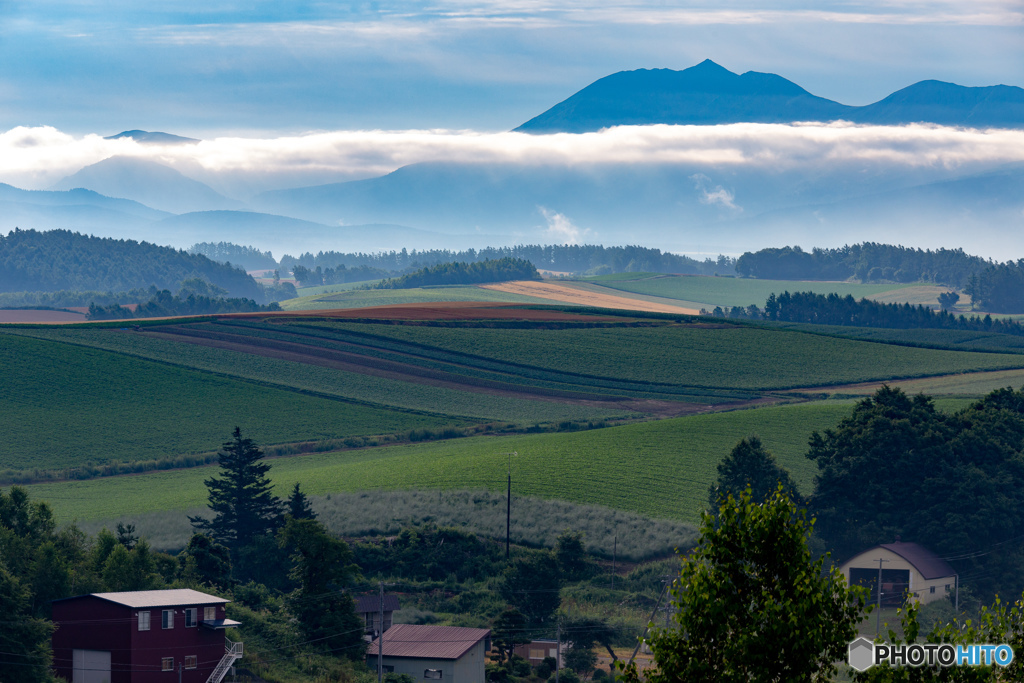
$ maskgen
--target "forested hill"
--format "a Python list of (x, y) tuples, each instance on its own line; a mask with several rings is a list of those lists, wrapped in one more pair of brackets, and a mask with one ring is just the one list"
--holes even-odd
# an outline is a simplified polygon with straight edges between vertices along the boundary
[(263, 296), (258, 284), (242, 270), (212, 261), (207, 257), (149, 243), (88, 236), (64, 230), (43, 232), (16, 229), (6, 236), (0, 235), (0, 292), (79, 290), (119, 292), (154, 286), (160, 289), (177, 290), (183, 280), (199, 278), (226, 290), (231, 296), (262, 300)]
[(385, 280), (373, 286), (374, 289), (401, 289), (427, 286), (472, 284), (521, 280), (541, 280), (538, 270), (528, 261), (506, 257), (501, 259), (483, 261), (469, 264), (462, 262), (437, 264), (399, 277)]
[(869, 242), (833, 249), (814, 249), (806, 253), (799, 247), (766, 248), (754, 253), (746, 252), (736, 261), (736, 272), (743, 277), (785, 280), (845, 280), (852, 278), (862, 281), (930, 282), (961, 288), (967, 286), (973, 276), (981, 273), (991, 266), (992, 262), (966, 253), (961, 249), (924, 250)]

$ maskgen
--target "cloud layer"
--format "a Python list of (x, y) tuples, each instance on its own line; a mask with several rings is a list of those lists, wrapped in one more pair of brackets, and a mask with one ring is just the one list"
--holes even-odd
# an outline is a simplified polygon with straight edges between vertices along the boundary
[(1024, 161), (1024, 130), (975, 130), (926, 125), (892, 126), (862, 126), (843, 123), (809, 124), (738, 124), (714, 126), (622, 126), (594, 133), (538, 135), (439, 130), (317, 132), (292, 136), (258, 138), (224, 137), (193, 144), (166, 146), (137, 143), (130, 139), (106, 140), (97, 135), (74, 136), (51, 127), (18, 127), (0, 134), (0, 181), (28, 189), (43, 189), (86, 166), (112, 156), (132, 156), (171, 166), (190, 176), (222, 186), (242, 181), (251, 191), (382, 175), (409, 164), (424, 162), (499, 163), (574, 166), (610, 164), (669, 164), (718, 169), (757, 167), (786, 171), (843, 164), (901, 166), (921, 170), (962, 172), (981, 167)]

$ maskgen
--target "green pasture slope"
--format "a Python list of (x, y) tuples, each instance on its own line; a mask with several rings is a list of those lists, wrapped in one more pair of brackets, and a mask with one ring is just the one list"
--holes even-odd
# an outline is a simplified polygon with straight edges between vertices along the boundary
[[(285, 495), (296, 482), (313, 495), (344, 491), (420, 489), (504, 489), (508, 453), (515, 451), (512, 467), (513, 493), (604, 506), (652, 517), (696, 522), (706, 502), (708, 489), (717, 475), (717, 464), (741, 438), (757, 433), (806, 492), (812, 484), (815, 466), (804, 457), (811, 432), (832, 427), (852, 410), (852, 401), (829, 401), (700, 415), (581, 432), (483, 437), (273, 459), (270, 473), (279, 495)], [(119, 477), (28, 486), (34, 499), (49, 500), (60, 520), (112, 519), (145, 511), (184, 510), (204, 505), (207, 493), (202, 481), (217, 470), (212, 466)]]
[(845, 296), (849, 294), (858, 299), (918, 286), (914, 284), (867, 284), (836, 282), (793, 281), (683, 275), (666, 275), (650, 273), (636, 273), (593, 277), (583, 281), (619, 291), (678, 300), (707, 307), (722, 306), (746, 306), (754, 304), (762, 308), (771, 293), (810, 291), (822, 294), (835, 293)]
[(0, 440), (0, 469), (53, 469), (90, 464), (162, 459), (172, 455), (215, 451), (237, 424), (248, 435), (266, 444), (375, 434), (436, 426), (440, 421), (466, 425), (465, 420), (368, 405), (295, 391), (64, 343), (0, 333), (0, 414), (3, 420), (4, 438)]
[(447, 327), (320, 321), (305, 324), (315, 330), (346, 332), (364, 336), (368, 344), (378, 343), (374, 339), (389, 339), (467, 355), (467, 363), (476, 358), (586, 376), (599, 376), (640, 382), (712, 389), (761, 391), (975, 371), (1024, 368), (1024, 358), (1011, 354), (975, 353), (905, 347), (747, 325), (687, 325), (667, 324), (651, 327), (620, 327), (548, 329), (502, 329), (482, 327)]

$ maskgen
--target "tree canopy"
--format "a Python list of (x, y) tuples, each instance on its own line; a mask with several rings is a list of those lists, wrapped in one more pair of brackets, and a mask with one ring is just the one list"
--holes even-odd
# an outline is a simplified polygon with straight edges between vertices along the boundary
[(905, 541), (914, 541), (947, 558), (963, 578), (983, 596), (1020, 593), (1024, 579), (1024, 548), (1016, 540), (1024, 535), (1024, 394), (1010, 389), (998, 390), (953, 415), (937, 410), (932, 400), (922, 395), (909, 397), (902, 390), (885, 386), (857, 404), (852, 414), (833, 429), (812, 435), (808, 455), (819, 467), (811, 505), (818, 517), (820, 535), (841, 560), (880, 543), (892, 542), (898, 534)]
[(759, 437), (752, 435), (741, 440), (718, 466), (718, 478), (709, 491), (709, 503), (712, 511), (717, 510), (720, 500), (730, 494), (737, 495), (745, 489), (749, 488), (755, 501), (765, 500), (773, 494), (780, 486), (788, 496), (796, 501), (801, 500), (795, 485), (787, 471), (779, 465), (772, 454), (765, 449)]
[[(826, 556), (813, 560), (807, 543), (814, 523), (779, 489), (764, 502), (756, 500), (748, 490), (722, 500), (717, 517), (704, 513), (697, 546), (683, 561), (679, 577), (673, 582), (671, 591), (677, 627), (656, 630), (648, 639), (657, 667), (645, 670), (643, 679), (649, 683), (674, 683), (678, 681), (831, 681), (835, 662), (844, 658), (847, 645), (856, 635), (856, 624), (863, 605), (862, 591), (848, 588), (839, 568), (825, 569)], [(635, 665), (627, 669), (627, 680), (634, 683), (641, 680)]]

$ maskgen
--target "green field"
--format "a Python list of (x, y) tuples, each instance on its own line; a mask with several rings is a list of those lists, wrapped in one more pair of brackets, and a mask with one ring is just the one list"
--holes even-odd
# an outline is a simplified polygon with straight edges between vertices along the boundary
[(466, 391), (351, 372), (303, 363), (127, 333), (118, 329), (82, 329), (67, 327), (9, 329), (10, 333), (92, 347), (175, 365), (286, 388), (411, 410), (438, 413), (477, 420), (529, 423), (571, 420), (593, 420), (635, 416), (613, 406), (587, 406)]
[(375, 434), (435, 426), (440, 422), (466, 423), (452, 418), (366, 405), (269, 386), (89, 348), (0, 333), (0, 364), (3, 368), (0, 412), (3, 416), (4, 437), (0, 442), (0, 469), (53, 469), (86, 464), (159, 459), (174, 455), (216, 450), (236, 425), (263, 444)]
[[(832, 427), (852, 409), (851, 401), (836, 401), (700, 415), (583, 432), (469, 438), (412, 445), (310, 455), (272, 460), (271, 475), (281, 496), (298, 481), (309, 494), (382, 489), (503, 489), (509, 452), (513, 452), (513, 493), (601, 505), (649, 516), (695, 522), (706, 503), (708, 488), (717, 475), (717, 464), (741, 438), (757, 433), (806, 492), (812, 484), (814, 465), (804, 457), (810, 432)], [(60, 520), (110, 519), (139, 512), (195, 508), (206, 503), (203, 479), (216, 472), (212, 466), (131, 476), (29, 486), (33, 497), (51, 502)]]
[[(746, 306), (754, 304), (762, 308), (771, 293), (807, 291), (825, 294), (834, 292), (844, 296), (850, 294), (856, 298), (869, 297), (918, 286), (914, 284), (866, 284), (839, 282), (793, 281), (683, 275), (665, 275), (649, 273), (636, 273), (632, 279), (624, 278), (624, 274), (587, 278), (586, 282), (621, 291), (694, 303), (710, 308), (717, 306)], [(890, 296), (887, 301), (904, 300)], [(919, 296), (919, 292), (914, 292), (914, 296)]]
[(931, 329), (898, 329), (853, 327), (822, 325), (815, 325), (804, 323), (770, 323), (780, 328), (797, 330), (814, 334), (928, 348), (1005, 353), (1024, 353), (1024, 337), (1020, 336), (979, 331)]
[(774, 390), (787, 388), (1024, 367), (1024, 358), (1008, 354), (984, 354), (914, 348), (766, 329), (753, 326), (715, 326), (665, 325), (654, 327), (613, 327), (582, 329), (495, 329), (366, 324), (342, 322), (316, 322), (312, 327), (386, 338), (510, 364), (589, 376), (599, 376), (665, 385), (742, 390)]
[(306, 296), (281, 302), (282, 309), (291, 311), (358, 308), (389, 305), (473, 301), (501, 303), (529, 303), (550, 304), (550, 300), (486, 289), (474, 286), (456, 286), (454, 287), (438, 287), (380, 290), (367, 290), (351, 289), (329, 293)]

